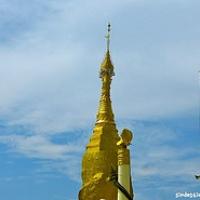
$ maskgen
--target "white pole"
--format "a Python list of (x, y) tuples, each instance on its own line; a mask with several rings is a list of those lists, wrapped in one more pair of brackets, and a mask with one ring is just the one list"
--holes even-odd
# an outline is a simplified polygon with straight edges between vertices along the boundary
[[(130, 189), (131, 185), (130, 182), (131, 178), (130, 169), (130, 154), (129, 149), (126, 148), (126, 146), (122, 145), (121, 144), (118, 150), (118, 181), (126, 190), (130, 195)], [(118, 188), (118, 200), (127, 200), (127, 198)]]
[[(131, 187), (132, 185), (130, 181), (131, 181), (131, 176), (130, 157), (130, 150), (128, 149), (128, 145), (129, 146), (133, 136), (132, 132), (127, 129), (124, 129), (122, 132), (120, 141), (117, 143), (118, 149), (118, 180), (119, 184), (130, 194), (131, 197)], [(118, 200), (128, 200), (126, 196), (122, 192), (122, 191), (118, 189)]]

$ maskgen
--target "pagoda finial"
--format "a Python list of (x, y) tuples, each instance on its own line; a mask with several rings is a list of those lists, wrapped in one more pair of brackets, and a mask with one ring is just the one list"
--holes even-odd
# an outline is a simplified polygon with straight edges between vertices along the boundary
[(112, 79), (112, 76), (114, 76), (114, 67), (111, 61), (109, 49), (110, 35), (111, 27), (110, 23), (108, 23), (107, 36), (106, 34), (107, 44), (107, 51), (104, 59), (100, 67), (100, 77), (102, 80), (102, 87), (100, 101), (99, 107), (97, 115), (97, 123), (107, 122), (110, 123), (114, 123), (114, 115), (112, 109), (111, 101), (110, 96), (110, 87)]
[(113, 65), (111, 61), (109, 49), (110, 47), (110, 37), (111, 25), (109, 22), (107, 28), (107, 33), (105, 37), (107, 41), (107, 49), (104, 60), (103, 61), (101, 65), (100, 74), (100, 78), (101, 78), (107, 73), (110, 77), (115, 75), (114, 72), (114, 70)]
[(109, 51), (110, 41), (110, 37), (111, 25), (109, 21), (107, 28), (107, 33), (105, 37), (107, 41), (107, 51)]

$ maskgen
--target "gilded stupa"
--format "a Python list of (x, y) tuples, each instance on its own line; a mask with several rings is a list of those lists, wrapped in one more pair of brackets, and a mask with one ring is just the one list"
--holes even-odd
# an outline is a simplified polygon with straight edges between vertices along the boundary
[[(105, 57), (100, 67), (99, 75), (102, 81), (101, 95), (97, 114), (96, 118), (96, 122), (90, 139), (83, 156), (82, 163), (82, 187), (79, 193), (79, 200), (115, 200), (119, 199), (119, 191), (123, 194), (124, 200), (127, 199), (133, 198), (132, 187), (131, 182), (130, 167), (128, 169), (128, 181), (127, 179), (128, 187), (125, 179), (125, 184), (121, 180), (121, 185), (118, 177), (119, 171), (119, 165), (124, 164), (130, 166), (129, 150), (128, 151), (127, 147), (132, 137), (132, 135), (130, 131), (126, 129), (123, 130), (123, 135), (119, 136), (116, 126), (110, 97), (110, 89), (112, 78), (114, 75), (114, 68), (111, 59), (109, 46), (110, 44), (110, 33), (111, 27), (108, 23), (108, 32), (106, 36), (107, 42), (107, 47)], [(127, 138), (128, 143), (126, 145), (122, 137)]]

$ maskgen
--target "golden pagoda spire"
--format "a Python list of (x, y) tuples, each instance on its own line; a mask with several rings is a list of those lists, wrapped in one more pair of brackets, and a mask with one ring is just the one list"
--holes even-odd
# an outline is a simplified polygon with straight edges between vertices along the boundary
[(114, 123), (114, 117), (111, 104), (110, 95), (110, 88), (112, 77), (113, 75), (114, 77), (114, 69), (113, 65), (111, 61), (109, 49), (110, 41), (110, 36), (111, 26), (109, 22), (106, 38), (107, 40), (107, 51), (104, 59), (101, 65), (99, 75), (102, 80), (102, 85), (100, 101), (99, 107), (97, 115), (97, 119), (96, 123), (106, 122), (113, 123)]
[(119, 136), (118, 131), (115, 124), (110, 97), (110, 87), (112, 79), (112, 76), (114, 76), (114, 68), (110, 56), (110, 36), (111, 26), (109, 22), (106, 38), (107, 42), (107, 48), (106, 52), (105, 57), (100, 67), (100, 77), (102, 81), (102, 86), (100, 99), (96, 122), (91, 136), (89, 141), (84, 152), (82, 162), (82, 186), (79, 192), (79, 200), (98, 200), (102, 199), (109, 200), (124, 200), (124, 198), (132, 199), (131, 191), (132, 185), (130, 179), (130, 160), (129, 151), (126, 146), (130, 144), (130, 139), (132, 136), (129, 130), (124, 129), (121, 136), (121, 141)]
[(119, 137), (114, 120), (110, 97), (110, 88), (112, 77), (114, 75), (113, 64), (112, 64), (109, 51), (111, 26), (108, 23), (108, 31), (106, 36), (107, 42), (107, 50), (103, 61), (100, 67), (100, 77), (102, 80), (102, 84), (100, 100), (98, 109), (96, 122), (91, 136), (83, 156), (82, 165), (82, 187), (79, 193), (79, 200), (97, 200), (101, 199), (112, 200), (117, 200), (117, 189), (110, 180), (109, 182), (108, 179), (111, 175), (112, 171), (114, 171), (117, 173), (118, 168), (117, 163), (117, 153), (118, 155), (117, 142), (119, 141)]

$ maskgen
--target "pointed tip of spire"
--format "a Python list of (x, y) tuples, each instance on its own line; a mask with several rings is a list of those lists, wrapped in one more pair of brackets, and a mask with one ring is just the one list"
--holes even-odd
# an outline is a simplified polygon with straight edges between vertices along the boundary
[(108, 32), (112, 31), (111, 30), (111, 23), (109, 21), (107, 27), (108, 25)]
[(114, 68), (111, 60), (110, 53), (109, 44), (110, 46), (110, 37), (111, 25), (109, 21), (107, 28), (107, 33), (105, 37), (107, 41), (107, 47), (105, 56), (103, 61), (101, 65), (100, 74), (100, 78), (101, 78), (106, 74), (108, 74), (110, 77), (115, 75), (114, 72)]
[(107, 51), (109, 51), (110, 42), (110, 38), (111, 26), (110, 22), (108, 22), (107, 29), (107, 33), (105, 37), (107, 41)]

